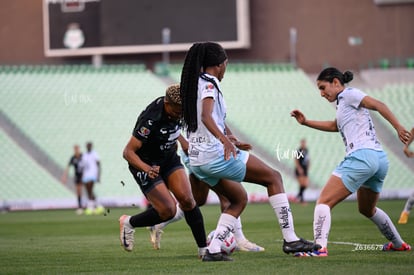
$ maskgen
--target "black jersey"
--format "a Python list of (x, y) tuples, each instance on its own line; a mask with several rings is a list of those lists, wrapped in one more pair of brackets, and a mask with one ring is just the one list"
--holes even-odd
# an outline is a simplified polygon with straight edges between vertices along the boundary
[(139, 116), (133, 131), (133, 136), (140, 140), (143, 144), (141, 148), (135, 152), (143, 161), (151, 165), (159, 165), (164, 161), (177, 153), (177, 140), (181, 131), (181, 122), (179, 122), (169, 119), (164, 109), (164, 97), (159, 97), (147, 106), (147, 107)]
[(299, 154), (298, 153), (299, 157), (298, 156), (299, 165), (303, 168), (307, 168), (309, 164), (309, 158), (308, 149), (306, 148), (298, 148), (298, 150), (297, 150)]
[(76, 176), (78, 176), (82, 174), (81, 168), (80, 168), (79, 164), (81, 160), (82, 156), (82, 154), (80, 154), (77, 158), (74, 154), (71, 158), (69, 162), (69, 165), (72, 165), (74, 167), (75, 175)]

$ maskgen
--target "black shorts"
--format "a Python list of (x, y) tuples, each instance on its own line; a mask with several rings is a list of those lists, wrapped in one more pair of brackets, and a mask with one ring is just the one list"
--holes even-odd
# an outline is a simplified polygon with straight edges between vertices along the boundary
[(166, 160), (161, 164), (155, 164), (160, 166), (160, 171), (159, 176), (154, 179), (149, 179), (146, 172), (141, 171), (129, 165), (129, 169), (140, 188), (144, 195), (148, 194), (155, 186), (161, 183), (166, 183), (168, 186), (168, 178), (172, 173), (178, 169), (185, 169), (181, 162), (180, 157), (175, 154), (167, 160)]
[(74, 183), (77, 184), (81, 184), (82, 182), (82, 173), (76, 173), (74, 177)]
[(307, 173), (308, 167), (306, 166), (302, 166), (302, 168), (304, 172), (304, 173), (303, 175), (299, 175), (299, 171), (295, 168), (295, 173), (296, 177), (301, 176), (306, 176), (309, 174)]

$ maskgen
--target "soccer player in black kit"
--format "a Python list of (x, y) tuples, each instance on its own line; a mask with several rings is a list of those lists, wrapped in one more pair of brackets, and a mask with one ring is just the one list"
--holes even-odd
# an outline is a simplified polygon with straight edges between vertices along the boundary
[[(179, 83), (168, 87), (166, 91), (166, 95), (158, 98), (148, 105), (138, 118), (131, 137), (122, 154), (129, 164), (129, 169), (145, 196), (152, 206), (145, 211), (134, 216), (122, 215), (119, 220), (120, 224), (120, 239), (122, 247), (127, 251), (132, 251), (134, 243), (134, 228), (152, 226), (173, 218), (176, 211), (176, 202), (175, 197), (184, 213), (186, 221), (190, 227), (198, 247), (198, 256), (202, 257), (205, 253), (206, 247), (206, 237), (203, 219), (202, 215), (193, 197), (187, 174), (177, 154), (177, 140), (181, 132), (181, 118), (182, 112)], [(170, 192), (174, 194), (173, 198)]]

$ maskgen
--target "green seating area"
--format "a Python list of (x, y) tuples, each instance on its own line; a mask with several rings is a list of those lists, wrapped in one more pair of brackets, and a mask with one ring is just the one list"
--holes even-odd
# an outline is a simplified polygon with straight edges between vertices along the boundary
[(0, 208), (2, 203), (12, 207), (8, 205), (10, 201), (19, 201), (17, 207), (24, 205), (26, 201), (33, 200), (68, 200), (73, 201), (73, 193), (67, 188), (56, 180), (51, 175), (35, 162), (2, 130), (0, 130), (0, 149), (2, 153), (0, 155), (0, 173), (1, 177), (0, 192)]
[[(96, 189), (98, 197), (110, 202), (121, 199), (125, 201), (139, 200), (142, 195), (129, 172), (122, 154), (123, 149), (129, 139), (139, 113), (155, 98), (164, 94), (167, 83), (141, 65), (106, 65), (99, 69), (84, 65), (71, 66), (0, 66), (0, 109), (22, 133), (28, 137), (63, 170), (71, 157), (73, 144), (80, 144), (83, 151), (87, 141), (92, 141), (101, 159), (103, 169), (101, 182)], [(310, 152), (311, 162), (310, 178), (312, 186), (318, 190), (323, 186), (334, 168), (343, 159), (345, 152), (339, 133), (320, 132), (300, 125), (289, 114), (294, 109), (300, 109), (309, 119), (330, 120), (335, 118), (335, 104), (331, 105), (321, 98), (315, 84), (303, 71), (281, 64), (229, 64), (222, 87), (228, 109), (227, 121), (232, 130), (244, 140), (253, 144), (253, 153), (282, 173), (286, 191), (295, 194), (298, 186), (294, 176), (294, 158), (301, 138), (306, 138)], [(37, 199), (63, 198), (75, 201), (75, 195), (53, 178), (3, 132), (1, 132), (2, 162), (1, 175), (0, 200), (32, 198)], [(407, 127), (412, 126), (414, 114), (410, 104), (414, 101), (414, 84), (388, 86), (382, 90), (367, 90), (369, 94), (385, 101)], [(412, 188), (411, 183), (414, 173), (404, 164), (401, 156), (394, 155), (384, 143), (391, 164), (385, 188), (392, 190)], [(180, 79), (181, 65), (171, 65), (169, 76), (176, 81)], [(263, 187), (245, 184), (250, 193), (264, 193)], [(392, 128), (380, 130), (393, 132)]]
[[(45, 68), (41, 67), (11, 71), (0, 73), (0, 108), (25, 135), (30, 137), (50, 158), (64, 169), (73, 153), (73, 144), (80, 144), (83, 151), (87, 141), (92, 141), (95, 149), (101, 157), (103, 171), (101, 183), (97, 187), (98, 197), (141, 196), (140, 192), (128, 170), (126, 161), (122, 158), (122, 152), (131, 135), (136, 119), (145, 106), (158, 96), (164, 95), (166, 85), (150, 72), (139, 68), (126, 70), (123, 66), (105, 67), (101, 69), (96, 69), (92, 67), (60, 67), (54, 66)], [(119, 182), (126, 182), (125, 187)]]

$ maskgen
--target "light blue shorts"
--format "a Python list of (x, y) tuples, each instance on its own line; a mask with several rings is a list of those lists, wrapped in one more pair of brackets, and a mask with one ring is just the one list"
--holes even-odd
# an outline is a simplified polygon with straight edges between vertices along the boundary
[(82, 182), (85, 184), (91, 182), (97, 182), (97, 177), (95, 176), (87, 176), (89, 177), (84, 177), (82, 178)]
[(389, 163), (386, 153), (383, 151), (378, 151), (370, 149), (360, 149), (345, 157), (345, 158), (335, 169), (332, 174), (340, 178), (347, 189), (354, 194), (361, 186), (368, 188), (377, 193), (381, 192), (385, 177), (388, 171)]
[(237, 182), (241, 182), (245, 178), (246, 170), (246, 165), (249, 155), (248, 151), (239, 150), (237, 154), (236, 159), (232, 156), (229, 160), (225, 160), (223, 155), (215, 160), (207, 164), (199, 166), (190, 166), (190, 170), (196, 175), (196, 177), (205, 182), (210, 186), (214, 186), (218, 183), (220, 179), (227, 179), (232, 180)]

